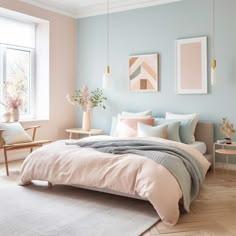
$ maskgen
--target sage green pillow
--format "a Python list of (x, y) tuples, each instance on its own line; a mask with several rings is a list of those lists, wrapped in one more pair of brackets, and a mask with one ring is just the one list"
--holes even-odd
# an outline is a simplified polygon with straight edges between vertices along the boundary
[(181, 141), (182, 143), (189, 144), (193, 142), (192, 137), (192, 128), (194, 120), (195, 119), (182, 119), (184, 120), (179, 120), (180, 122), (180, 128), (179, 132)]
[[(195, 119), (173, 119), (169, 120), (162, 118), (155, 118), (156, 124), (168, 124), (167, 134), (167, 138), (171, 140), (188, 144), (192, 143), (192, 128), (194, 120)], [(176, 123), (176, 121), (179, 125), (179, 130), (178, 129), (176, 126), (178, 126)], [(169, 122), (171, 123), (168, 123)], [(172, 124), (174, 125), (171, 125)]]
[(180, 123), (182, 122), (179, 121), (167, 120), (163, 118), (155, 118), (155, 125), (161, 125), (166, 124), (168, 125), (167, 132), (167, 139), (170, 140), (178, 142), (181, 142), (179, 132)]
[(114, 132), (116, 128), (118, 121), (118, 120), (117, 116), (113, 116), (112, 119), (111, 127), (110, 132), (110, 136), (113, 136), (114, 134)]

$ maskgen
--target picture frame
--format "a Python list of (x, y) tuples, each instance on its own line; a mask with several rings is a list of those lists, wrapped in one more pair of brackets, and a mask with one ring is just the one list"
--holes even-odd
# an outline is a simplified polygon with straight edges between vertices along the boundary
[(177, 94), (207, 94), (207, 37), (197, 37), (195, 38), (182, 39), (176, 40), (176, 90)]
[(153, 54), (137, 55), (129, 56), (129, 91), (132, 92), (149, 92), (151, 91), (155, 92), (159, 90), (159, 75), (158, 70), (159, 72), (158, 63), (158, 53)]

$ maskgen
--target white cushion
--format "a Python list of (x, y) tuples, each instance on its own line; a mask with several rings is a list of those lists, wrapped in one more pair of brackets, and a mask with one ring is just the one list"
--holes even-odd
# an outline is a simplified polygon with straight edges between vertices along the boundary
[(167, 129), (168, 125), (166, 124), (161, 125), (153, 127), (154, 126), (147, 125), (142, 123), (138, 123), (138, 137), (155, 137), (162, 138), (166, 139), (167, 137)]
[(138, 112), (136, 113), (123, 111), (121, 114), (121, 116), (126, 118), (129, 117), (133, 117), (131, 118), (138, 117), (150, 116), (151, 117), (152, 115), (152, 111), (150, 110), (146, 110), (148, 111)]
[(4, 130), (2, 133), (2, 137), (6, 145), (7, 144), (11, 144), (22, 143), (31, 142), (32, 140), (32, 138), (30, 136), (24, 129), (20, 123), (16, 122), (17, 123), (0, 123), (0, 129)]
[(191, 141), (194, 142), (195, 140), (194, 134), (195, 132), (196, 127), (198, 122), (199, 116), (200, 115), (196, 113), (188, 114), (176, 114), (168, 112), (166, 112), (166, 119), (177, 119), (182, 120), (180, 119), (184, 120), (191, 119), (193, 120), (192, 127), (192, 136)]

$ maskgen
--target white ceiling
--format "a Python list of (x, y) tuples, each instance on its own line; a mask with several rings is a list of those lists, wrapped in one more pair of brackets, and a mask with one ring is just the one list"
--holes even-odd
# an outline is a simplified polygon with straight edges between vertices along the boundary
[[(45, 9), (46, 9), (76, 18), (80, 18), (90, 16), (102, 14), (106, 13), (107, 5), (107, 0), (19, 0)], [(156, 5), (169, 3), (174, 2), (181, 1), (183, 0), (109, 0), (109, 12), (115, 12), (128, 10)]]

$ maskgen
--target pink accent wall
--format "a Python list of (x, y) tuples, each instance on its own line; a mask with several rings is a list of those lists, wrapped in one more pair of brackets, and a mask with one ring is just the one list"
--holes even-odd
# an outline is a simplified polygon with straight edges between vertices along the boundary
[(202, 77), (201, 79), (202, 74), (202, 70), (201, 51), (201, 44), (200, 42), (198, 43), (189, 43), (181, 45), (181, 49), (180, 47), (181, 53), (181, 89), (201, 89), (202, 87)]
[(62, 139), (68, 137), (64, 130), (67, 128), (75, 127), (76, 119), (75, 108), (66, 101), (66, 94), (74, 90), (76, 85), (76, 20), (72, 18), (56, 13), (15, 0), (0, 0), (0, 7), (44, 19), (50, 22), (50, 64), (49, 68), (50, 74), (50, 121), (40, 121), (24, 122), (24, 126), (26, 126), (38, 124), (42, 126), (37, 136), (37, 138), (55, 140)]

